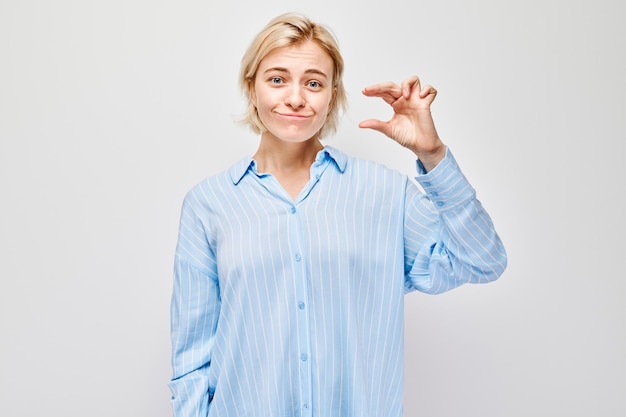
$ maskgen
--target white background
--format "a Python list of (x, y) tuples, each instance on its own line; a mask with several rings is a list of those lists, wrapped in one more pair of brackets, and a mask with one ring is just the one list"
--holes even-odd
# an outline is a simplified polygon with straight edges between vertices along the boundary
[(626, 416), (626, 274), (622, 266), (625, 252), (626, 31), (624, 3), (617, 0), (431, 1), (318, 1), (303, 3), (278, 1), (0, 0), (0, 416), (163, 417), (171, 415), (167, 385), (170, 376), (169, 311), (173, 259), (181, 201), (186, 191), (207, 176), (221, 170), (256, 148), (258, 138), (233, 122), (244, 109), (236, 81), (240, 59), (251, 38), (272, 17), (286, 11), (301, 11), (335, 30), (346, 61), (345, 80), (351, 106), (336, 135), (327, 142), (352, 154), (376, 160), (411, 175), (415, 164), (409, 153), (376, 132), (358, 130), (360, 119), (389, 117), (386, 106), (359, 93), (364, 86), (417, 74), (440, 91), (432, 109), (442, 139), (449, 145), (494, 221), (509, 253), (509, 268), (497, 283), (465, 287), (437, 297), (416, 293), (406, 296), (406, 416)]

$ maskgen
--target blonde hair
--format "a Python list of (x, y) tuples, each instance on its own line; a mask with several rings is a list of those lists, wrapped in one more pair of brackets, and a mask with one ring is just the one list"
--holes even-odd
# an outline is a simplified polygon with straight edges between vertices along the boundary
[(259, 117), (256, 107), (251, 99), (251, 93), (258, 68), (264, 57), (277, 48), (297, 45), (307, 41), (313, 41), (328, 53), (333, 62), (333, 84), (334, 94), (331, 108), (324, 125), (320, 131), (320, 138), (331, 132), (335, 132), (339, 121), (340, 112), (345, 110), (347, 103), (346, 93), (343, 84), (343, 75), (344, 63), (338, 47), (337, 41), (329, 29), (320, 24), (313, 22), (303, 15), (292, 13), (286, 13), (271, 20), (255, 37), (242, 58), (239, 79), (240, 87), (247, 101), (247, 109), (240, 122), (250, 127), (258, 135), (266, 129)]

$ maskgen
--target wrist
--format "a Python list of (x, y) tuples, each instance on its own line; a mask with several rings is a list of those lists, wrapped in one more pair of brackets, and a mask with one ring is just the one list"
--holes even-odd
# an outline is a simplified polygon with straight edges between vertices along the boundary
[(437, 166), (446, 155), (447, 147), (442, 143), (441, 145), (427, 152), (421, 151), (414, 151), (414, 152), (427, 172), (429, 172)]

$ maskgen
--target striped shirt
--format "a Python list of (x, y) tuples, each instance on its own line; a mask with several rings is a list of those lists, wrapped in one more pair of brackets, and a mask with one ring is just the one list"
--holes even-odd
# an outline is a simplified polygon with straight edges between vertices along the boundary
[(247, 157), (224, 172), (210, 177), (190, 190), (184, 200), (175, 259), (174, 284), (171, 309), (173, 376), (169, 384), (176, 417), (207, 416), (347, 417), (402, 416), (403, 390), (403, 294), (413, 290), (437, 294), (467, 283), (483, 283), (497, 279), (506, 267), (506, 253), (491, 221), (449, 151), (437, 167), (427, 174), (418, 160), (416, 179), (422, 190), (405, 175), (375, 163), (351, 157), (329, 146), (320, 151), (310, 170), (310, 180), (294, 201), (271, 175), (257, 172), (255, 161)]

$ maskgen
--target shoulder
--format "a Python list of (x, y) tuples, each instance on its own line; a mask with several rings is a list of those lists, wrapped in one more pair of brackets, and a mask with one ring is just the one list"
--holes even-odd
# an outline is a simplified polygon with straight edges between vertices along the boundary
[(331, 157), (333, 158), (341, 171), (353, 175), (358, 175), (367, 178), (382, 176), (401, 181), (408, 179), (408, 177), (404, 174), (379, 162), (350, 155), (336, 148), (327, 146), (326, 149)]
[(344, 175), (352, 180), (360, 182), (365, 181), (370, 183), (375, 181), (377, 183), (383, 181), (387, 183), (392, 183), (400, 185), (404, 185), (410, 182), (408, 176), (395, 169), (389, 167), (379, 162), (373, 160), (357, 157), (346, 153), (335, 148), (327, 147), (331, 156), (336, 162)]
[(184, 205), (193, 209), (197, 208), (203, 211), (215, 204), (232, 198), (237, 189), (236, 185), (245, 173), (250, 163), (251, 158), (247, 157), (240, 160), (225, 170), (208, 176), (188, 190), (184, 198)]
[(364, 195), (371, 199), (378, 201), (397, 201), (398, 198), (404, 199), (408, 190), (412, 193), (416, 192), (415, 183), (405, 174), (388, 166), (376, 161), (353, 156), (347, 154), (334, 148), (330, 148), (329, 153), (334, 160), (338, 167), (337, 172), (342, 172), (335, 177), (337, 184), (341, 184), (345, 187), (345, 191), (355, 195)]

